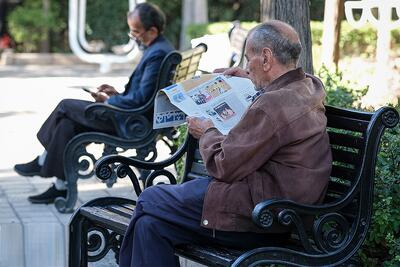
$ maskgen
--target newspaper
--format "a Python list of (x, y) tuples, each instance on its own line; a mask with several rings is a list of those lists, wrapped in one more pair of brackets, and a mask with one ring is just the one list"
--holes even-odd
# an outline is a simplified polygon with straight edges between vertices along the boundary
[(174, 84), (159, 91), (155, 99), (153, 129), (178, 126), (186, 121), (186, 115), (196, 117), (202, 117), (211, 119), (218, 130), (225, 135), (238, 123), (245, 111), (252, 101), (256, 91), (253, 83), (249, 79), (218, 74), (208, 74), (197, 76), (189, 80)]

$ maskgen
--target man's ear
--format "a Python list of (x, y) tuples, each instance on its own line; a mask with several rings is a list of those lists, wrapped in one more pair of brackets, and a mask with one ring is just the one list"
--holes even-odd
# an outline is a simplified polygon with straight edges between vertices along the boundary
[(264, 47), (262, 51), (263, 63), (263, 67), (264, 71), (268, 71), (271, 67), (271, 65), (273, 58), (273, 54), (270, 48)]
[(159, 32), (157, 28), (153, 26), (151, 28), (150, 26), (149, 32), (150, 30), (152, 34), (156, 36), (160, 35), (159, 34)]

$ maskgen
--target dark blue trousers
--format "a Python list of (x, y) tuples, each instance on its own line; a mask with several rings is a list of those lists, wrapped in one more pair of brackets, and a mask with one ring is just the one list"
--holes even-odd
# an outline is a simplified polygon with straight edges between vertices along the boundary
[(197, 179), (178, 185), (158, 185), (145, 189), (138, 199), (136, 208), (122, 244), (120, 252), (120, 267), (134, 267), (147, 266), (151, 267), (166, 266), (179, 266), (179, 260), (174, 254), (174, 246), (182, 244), (194, 243), (201, 244), (219, 244), (239, 248), (250, 248), (265, 245), (272, 242), (278, 236), (272, 235), (250, 233), (215, 231), (200, 226), (204, 196), (211, 179)]

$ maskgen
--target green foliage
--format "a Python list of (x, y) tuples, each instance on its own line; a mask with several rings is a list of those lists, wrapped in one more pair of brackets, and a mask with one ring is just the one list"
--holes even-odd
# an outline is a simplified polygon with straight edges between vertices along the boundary
[(260, 17), (260, 1), (231, 0), (222, 0), (216, 1), (208, 0), (209, 18), (209, 22), (232, 21), (236, 20), (245, 21), (259, 21)]
[(12, 11), (8, 17), (8, 20), (10, 32), (17, 45), (17, 51), (36, 52), (40, 50), (40, 43), (48, 38), (48, 33), (52, 32), (56, 34), (60, 33), (62, 29), (66, 27), (66, 22), (63, 22), (60, 18), (60, 4), (54, 0), (50, 1), (50, 9), (46, 17), (43, 10), (42, 1), (40, 0), (31, 0), (29, 1), (25, 1), (23, 5), (17, 7)]
[[(173, 140), (173, 144), (177, 147), (178, 147), (183, 144), (187, 135), (187, 126), (185, 123), (184, 125), (180, 125), (177, 129), (177, 130), (179, 134), (178, 138)], [(184, 156), (175, 163), (176, 173), (177, 171), (177, 179), (179, 183), (182, 180), (184, 172), (184, 170), (185, 156)]]
[[(340, 47), (341, 54), (345, 56), (355, 56), (360, 55), (364, 57), (370, 57), (375, 54), (377, 35), (375, 28), (369, 24), (357, 29), (352, 26), (346, 21), (342, 21), (341, 28), (341, 34), (339, 43)], [(321, 46), (322, 42), (323, 27), (323, 23), (318, 21), (311, 21), (312, 39), (313, 45)], [(392, 48), (400, 47), (400, 29), (396, 29), (391, 32), (392, 40)]]
[[(224, 21), (222, 22), (218, 22), (206, 24), (201, 24), (189, 25), (186, 32), (187, 36), (191, 39), (200, 37), (207, 34), (211, 34), (226, 33), (231, 29), (233, 25), (230, 21)], [(258, 22), (255, 22), (241, 21), (241, 26), (244, 28), (249, 30), (258, 24)]]
[(109, 1), (87, 0), (86, 17), (86, 27), (85, 29), (87, 41), (102, 41), (105, 45), (102, 51), (110, 51), (112, 46), (126, 44), (129, 39), (127, 35), (129, 29), (126, 20), (126, 15), (129, 8), (128, 1)]
[(358, 107), (360, 102), (361, 97), (366, 94), (368, 88), (361, 88), (356, 84), (349, 81), (344, 81), (342, 73), (338, 71), (334, 72), (329, 71), (324, 65), (318, 71), (316, 75), (321, 79), (325, 87), (326, 93), (326, 97), (325, 104), (329, 105), (347, 108), (351, 108)]
[[(400, 127), (399, 125), (393, 129), (388, 129), (382, 138), (381, 149), (378, 155), (375, 180), (373, 211), (372, 224), (365, 242), (359, 254), (362, 261), (363, 266), (400, 266), (400, 208), (400, 172)], [(324, 83), (327, 93), (326, 104), (348, 108), (352, 108), (357, 107), (361, 96), (366, 92), (365, 88), (359, 88), (350, 82), (342, 80), (342, 76), (341, 72), (331, 73), (324, 66), (316, 73)], [(395, 107), (400, 113), (400, 105)]]
[[(102, 40), (106, 45), (105, 50), (109, 51), (112, 46), (126, 43), (128, 40), (127, 33), (129, 30), (126, 20), (126, 16), (128, 9), (128, 1), (91, 0), (87, 0), (87, 23), (86, 32), (88, 40)], [(167, 24), (164, 34), (177, 48), (179, 43), (180, 26), (181, 22), (181, 1), (175, 0), (166, 1), (156, 0), (149, 0), (148, 2), (158, 5), (165, 14), (166, 16), (166, 26)]]
[(166, 17), (166, 24), (167, 26), (165, 30), (165, 35), (172, 43), (177, 49), (179, 46), (179, 41), (181, 21), (181, 15), (182, 1), (178, 0), (170, 0), (166, 1), (160, 0), (149, 0), (146, 2), (150, 2), (159, 6), (161, 10), (165, 13)]
[[(381, 149), (378, 159), (375, 179), (374, 202), (374, 208), (373, 221), (368, 235), (366, 241), (360, 254), (363, 261), (366, 266), (375, 266), (379, 265), (388, 266), (400, 266), (400, 179), (400, 125), (392, 129), (387, 130), (382, 138)], [(400, 104), (396, 108), (400, 113)]]

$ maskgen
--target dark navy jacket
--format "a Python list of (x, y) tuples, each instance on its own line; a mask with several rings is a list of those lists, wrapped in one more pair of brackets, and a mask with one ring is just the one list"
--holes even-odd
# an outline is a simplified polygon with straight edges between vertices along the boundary
[(156, 88), (157, 76), (163, 59), (168, 53), (174, 50), (174, 48), (166, 38), (161, 35), (159, 35), (148, 48), (146, 48), (139, 63), (130, 77), (129, 81), (125, 86), (125, 91), (121, 94), (110, 97), (107, 102), (108, 104), (116, 106), (120, 108), (128, 109), (140, 107), (148, 101)]

